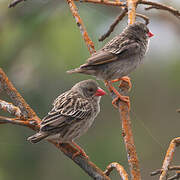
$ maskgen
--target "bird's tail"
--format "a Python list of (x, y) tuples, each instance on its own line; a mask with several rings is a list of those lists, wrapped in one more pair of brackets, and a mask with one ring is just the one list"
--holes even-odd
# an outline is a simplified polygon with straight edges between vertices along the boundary
[(26, 139), (32, 143), (36, 143), (49, 136), (47, 133), (43, 132), (39, 132), (34, 135), (27, 138), (29, 139)]
[(77, 73), (83, 73), (83, 70), (81, 68), (78, 68), (74, 69), (66, 71), (68, 74)]
[(65, 71), (69, 74), (75, 73), (79, 73), (91, 75), (94, 73), (95, 73), (93, 68), (90, 66), (85, 64), (83, 65), (82, 65), (78, 68), (67, 71)]

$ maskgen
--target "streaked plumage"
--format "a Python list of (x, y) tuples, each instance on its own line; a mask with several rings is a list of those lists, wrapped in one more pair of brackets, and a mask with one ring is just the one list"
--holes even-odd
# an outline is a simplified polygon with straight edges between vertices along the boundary
[(100, 100), (100, 96), (104, 95), (106, 93), (102, 89), (98, 88), (98, 84), (93, 80), (86, 80), (80, 82), (73, 86), (70, 90), (63, 93), (54, 101), (52, 110), (48, 114), (48, 115), (43, 118), (40, 127), (40, 131), (27, 139), (33, 143), (38, 142), (44, 138), (57, 140), (62, 143), (71, 142), (76, 138), (77, 138), (86, 132), (93, 122), (100, 110), (100, 106), (99, 104)]
[(111, 80), (120, 78), (124, 76), (126, 76), (136, 68), (142, 61), (145, 54), (147, 50), (148, 45), (149, 37), (153, 36), (153, 34), (149, 32), (149, 30), (145, 24), (138, 22), (137, 22), (132, 25), (130, 25), (119, 35), (115, 37), (109, 42), (101, 49), (95, 53), (88, 59), (87, 60), (86, 64), (81, 65), (79, 68), (72, 70), (66, 72), (71, 73), (81, 73), (96, 76), (98, 79), (110, 81)]

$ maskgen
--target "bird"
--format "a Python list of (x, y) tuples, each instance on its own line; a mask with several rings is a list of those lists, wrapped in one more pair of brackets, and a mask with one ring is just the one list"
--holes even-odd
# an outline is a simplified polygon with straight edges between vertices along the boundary
[(102, 48), (93, 54), (87, 59), (86, 63), (82, 65), (78, 68), (67, 71), (68, 74), (76, 73), (80, 73), (94, 76), (98, 79), (104, 81), (109, 90), (114, 92), (118, 97), (112, 102), (116, 107), (116, 101), (119, 99), (128, 103), (129, 107), (129, 97), (121, 95), (112, 85), (112, 83), (122, 80), (126, 81), (131, 86), (130, 80), (128, 76), (131, 72), (135, 70), (143, 61), (143, 59), (148, 49), (149, 40), (154, 34), (150, 32), (147, 26), (143, 23), (139, 22), (135, 22), (134, 24), (129, 25), (124, 29), (122, 33), (116, 36), (111, 40)]
[(61, 143), (69, 143), (75, 146), (79, 151), (79, 153), (87, 157), (83, 149), (75, 143), (74, 144), (74, 139), (79, 137), (87, 131), (100, 111), (100, 101), (101, 97), (107, 93), (102, 89), (101, 89), (95, 80), (88, 79), (90, 80), (85, 80), (80, 82), (76, 84), (69, 90), (63, 93), (56, 98), (53, 104), (53, 108), (51, 110), (42, 120), (40, 124), (40, 130), (35, 135), (28, 137), (28, 141), (32, 143), (37, 143), (43, 139), (59, 141), (57, 142)]

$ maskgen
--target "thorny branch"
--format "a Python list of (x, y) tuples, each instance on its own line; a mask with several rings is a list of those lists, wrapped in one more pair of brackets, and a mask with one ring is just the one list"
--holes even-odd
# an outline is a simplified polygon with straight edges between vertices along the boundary
[[(28, 116), (27, 116), (22, 117), (16, 116), (16, 118), (12, 118), (0, 116), (0, 124), (6, 123), (19, 125), (28, 127), (36, 131), (40, 130), (39, 129), (39, 124), (41, 120), (39, 118), (36, 114), (29, 106), (15, 88), (9, 80), (6, 75), (0, 67), (0, 87), (4, 87), (2, 89), (11, 97), (14, 103), (16, 103), (18, 108), (23, 112), (28, 112)], [(90, 176), (94, 179), (101, 180), (110, 180), (110, 178), (104, 174), (102, 170), (89, 160), (80, 155), (77, 155), (74, 159), (73, 156), (75, 152), (76, 154), (77, 150), (69, 144), (62, 144), (59, 148), (59, 146), (56, 142), (50, 141), (48, 141), (57, 147), (59, 149), (67, 156), (71, 159), (85, 171)]]

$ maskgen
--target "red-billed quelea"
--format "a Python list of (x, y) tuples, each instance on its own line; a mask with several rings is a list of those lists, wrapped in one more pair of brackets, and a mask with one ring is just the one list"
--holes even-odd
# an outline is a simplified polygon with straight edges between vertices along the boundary
[(84, 80), (74, 85), (70, 90), (63, 93), (54, 101), (52, 110), (48, 114), (48, 115), (43, 118), (40, 127), (40, 131), (34, 135), (28, 138), (29, 142), (36, 143), (43, 139), (58, 140), (59, 143), (70, 143), (74, 145), (78, 149), (80, 153), (86, 156), (84, 152), (78, 145), (73, 142), (73, 140), (79, 137), (87, 131), (100, 111), (100, 105), (99, 105), (101, 97), (106, 94), (98, 85), (96, 81), (92, 80)]
[[(144, 57), (146, 53), (148, 48), (149, 38), (153, 36), (153, 35), (149, 30), (146, 25), (140, 22), (135, 22), (134, 24), (127, 26), (122, 33), (118, 35), (106, 44), (103, 48), (99, 50), (95, 53), (89, 58), (88, 58), (86, 63), (77, 68), (66, 72), (69, 73), (81, 73), (96, 76), (97, 79), (104, 80), (110, 89), (114, 91), (114, 89), (111, 84), (111, 82), (115, 82), (119, 80), (124, 80), (129, 82), (129, 79), (126, 77), (122, 77), (128, 75), (134, 70), (135, 70), (138, 65), (141, 64)], [(120, 95), (116, 90), (117, 97), (124, 101), (128, 102), (127, 97)]]

